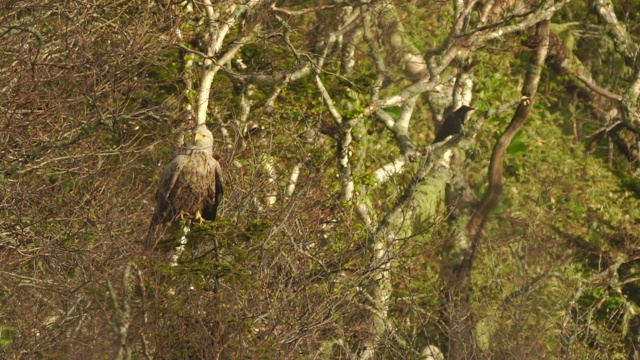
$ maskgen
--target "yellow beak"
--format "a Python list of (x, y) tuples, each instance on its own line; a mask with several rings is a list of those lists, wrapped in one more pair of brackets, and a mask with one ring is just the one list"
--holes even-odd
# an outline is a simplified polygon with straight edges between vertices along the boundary
[(194, 135), (194, 142), (198, 142), (200, 140), (204, 138), (203, 135), (202, 135), (198, 133)]

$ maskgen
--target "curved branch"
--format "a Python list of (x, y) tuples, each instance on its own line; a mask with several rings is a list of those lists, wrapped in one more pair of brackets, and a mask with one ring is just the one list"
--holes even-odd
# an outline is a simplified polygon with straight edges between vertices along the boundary
[(469, 237), (474, 240), (474, 246), (477, 242), (477, 238), (480, 234), (484, 224), (490, 213), (497, 205), (501, 197), (503, 188), (503, 180), (502, 173), (504, 158), (508, 147), (517, 133), (525, 123), (533, 107), (533, 100), (536, 94), (541, 72), (548, 52), (549, 38), (549, 20), (544, 20), (537, 25), (535, 38), (534, 40), (538, 47), (530, 65), (525, 78), (525, 83), (522, 92), (523, 98), (527, 100), (522, 102), (516, 111), (512, 120), (505, 131), (495, 145), (489, 168), (488, 179), (489, 184), (487, 192), (481, 201), (479, 207), (470, 220), (467, 229)]
[(522, 100), (515, 100), (507, 103), (495, 109), (488, 110), (471, 126), (460, 134), (452, 136), (449, 140), (428, 146), (420, 151), (427, 154), (419, 170), (413, 176), (410, 182), (405, 189), (404, 193), (399, 197), (396, 203), (379, 224), (372, 236), (372, 241), (388, 228), (392, 222), (393, 217), (398, 216), (413, 198), (419, 185), (426, 179), (433, 176), (434, 172), (443, 169), (434, 165), (441, 159), (447, 150), (453, 147), (457, 147), (463, 149), (468, 148), (471, 143), (475, 141), (474, 137), (481, 128), (485, 119), (493, 117), (505, 111)]
[(582, 82), (584, 84), (590, 89), (600, 95), (606, 98), (613, 100), (618, 101), (618, 102), (623, 100), (622, 96), (609, 91), (601, 87), (594, 82), (586, 75), (579, 72), (573, 71), (572, 69), (563, 66), (564, 69), (571, 75)]

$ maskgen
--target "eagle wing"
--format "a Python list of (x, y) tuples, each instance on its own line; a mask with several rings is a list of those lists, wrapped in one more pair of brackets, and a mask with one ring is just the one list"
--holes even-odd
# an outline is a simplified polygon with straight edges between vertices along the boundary
[(216, 217), (218, 207), (222, 200), (223, 196), (223, 182), (221, 168), (219, 164), (216, 160), (212, 158), (212, 163), (214, 175), (212, 180), (208, 185), (207, 193), (207, 197), (203, 207), (202, 213), (202, 217), (207, 220), (213, 221)]
[(151, 225), (155, 226), (170, 220), (177, 214), (174, 214), (176, 211), (171, 203), (171, 199), (174, 197), (175, 185), (176, 181), (181, 173), (184, 162), (183, 155), (178, 155), (168, 164), (164, 172), (155, 196), (156, 204), (156, 210), (152, 219)]

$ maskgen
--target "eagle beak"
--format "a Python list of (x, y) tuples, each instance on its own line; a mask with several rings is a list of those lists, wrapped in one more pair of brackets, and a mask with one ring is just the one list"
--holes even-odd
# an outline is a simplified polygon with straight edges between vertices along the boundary
[(198, 133), (194, 135), (194, 142), (198, 142), (200, 140), (204, 138), (203, 135), (202, 135)]

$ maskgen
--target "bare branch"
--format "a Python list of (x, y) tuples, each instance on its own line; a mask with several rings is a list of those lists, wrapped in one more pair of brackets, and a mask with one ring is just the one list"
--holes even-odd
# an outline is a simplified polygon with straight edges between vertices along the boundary
[(619, 101), (623, 100), (622, 96), (611, 92), (603, 88), (598, 85), (588, 76), (567, 67), (564, 69), (570, 74), (579, 80), (583, 83), (590, 89), (600, 95), (612, 100)]
[(387, 181), (394, 176), (402, 172), (403, 172), (406, 161), (405, 157), (400, 157), (389, 163), (374, 171), (373, 173), (377, 184), (381, 184)]
[(342, 4), (324, 5), (318, 6), (311, 8), (307, 8), (300, 10), (292, 10), (280, 8), (276, 7), (275, 2), (271, 5), (271, 9), (275, 12), (279, 12), (286, 15), (293, 16), (302, 15), (310, 13), (324, 10), (331, 9), (341, 6), (346, 6)]
[(223, 55), (217, 62), (215, 66), (212, 59), (216, 57), (228, 32), (242, 14), (250, 8), (255, 6), (261, 2), (260, 0), (251, 0), (245, 5), (237, 6), (232, 4), (228, 9), (229, 17), (218, 29), (214, 28), (220, 15), (215, 10), (211, 0), (203, 0), (207, 14), (209, 33), (207, 56), (204, 61), (203, 66), (204, 70), (199, 89), (196, 107), (196, 124), (204, 124), (206, 119), (212, 82), (216, 74), (222, 65), (231, 60), (238, 50), (253, 36), (251, 31), (240, 40), (235, 42), (232, 48)]
[(525, 81), (522, 93), (524, 101), (518, 108), (511, 122), (496, 144), (493, 151), (489, 169), (489, 183), (487, 192), (484, 196), (477, 210), (472, 217), (468, 224), (467, 229), (470, 238), (477, 242), (476, 237), (480, 235), (482, 227), (488, 216), (498, 203), (502, 193), (502, 169), (504, 157), (507, 148), (528, 117), (533, 107), (533, 99), (536, 94), (541, 72), (548, 52), (549, 36), (549, 21), (545, 20), (537, 26), (536, 39), (535, 41), (538, 47), (525, 78)]
[(315, 77), (317, 87), (320, 92), (323, 99), (335, 123), (339, 125), (343, 124), (342, 116), (337, 109), (334, 104), (334, 102), (325, 87), (322, 81), (317, 74)]
[(292, 168), (290, 176), (289, 183), (287, 186), (285, 195), (288, 197), (292, 196), (295, 190), (298, 179), (300, 174), (300, 170), (303, 164), (299, 163)]

